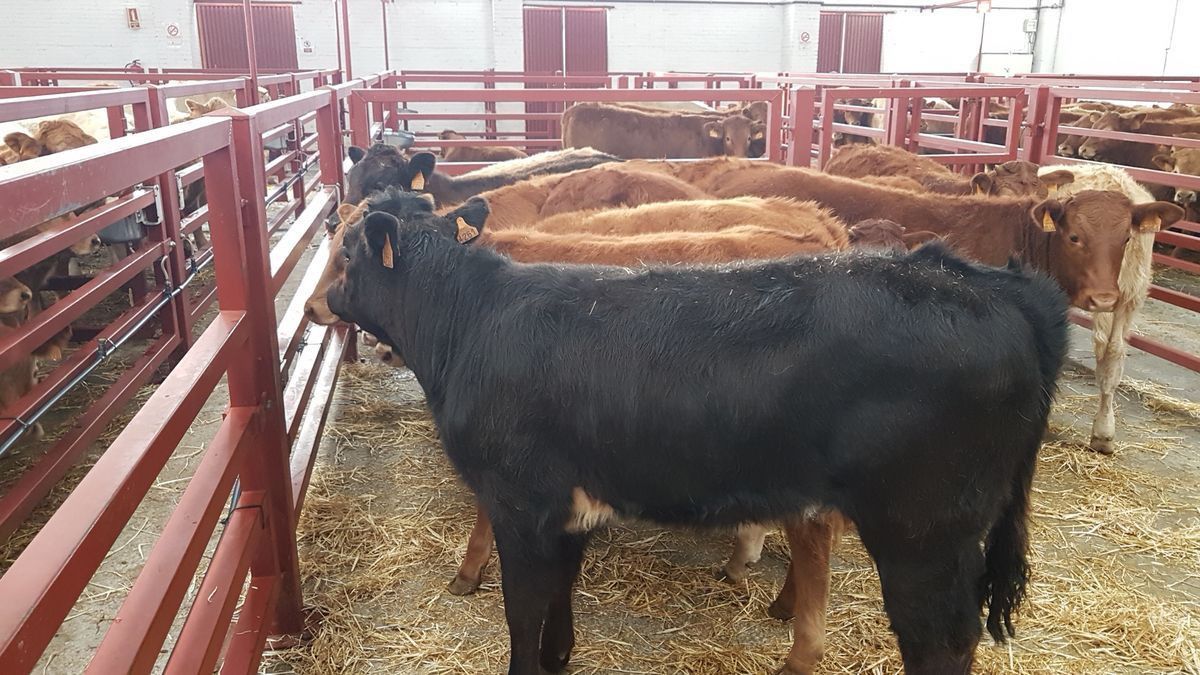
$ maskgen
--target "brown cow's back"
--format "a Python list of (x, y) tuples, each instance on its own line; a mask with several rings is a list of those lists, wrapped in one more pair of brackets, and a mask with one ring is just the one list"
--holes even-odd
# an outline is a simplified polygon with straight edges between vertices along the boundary
[(708, 199), (645, 204), (637, 207), (563, 213), (537, 222), (531, 228), (547, 232), (566, 233), (587, 233), (614, 236), (625, 236), (674, 231), (712, 232), (747, 225), (819, 237), (826, 249), (841, 250), (848, 247), (849, 241), (845, 225), (828, 211), (811, 202), (801, 202), (779, 198), (740, 197), (721, 200)]
[(671, 112), (654, 112), (594, 103), (580, 103), (566, 110), (562, 117), (563, 147), (590, 147), (628, 159), (643, 158), (688, 158), (703, 157), (719, 154), (719, 147), (706, 134), (704, 125), (713, 121), (710, 116)]
[(781, 258), (800, 253), (840, 250), (824, 231), (819, 229), (807, 233), (787, 232), (751, 225), (742, 225), (714, 232), (660, 232), (629, 236), (568, 233), (559, 234), (535, 230), (517, 229), (486, 233), (480, 237), (480, 244), (492, 248), (521, 262), (547, 262), (633, 266), (649, 264), (696, 263), (721, 263), (740, 260)]

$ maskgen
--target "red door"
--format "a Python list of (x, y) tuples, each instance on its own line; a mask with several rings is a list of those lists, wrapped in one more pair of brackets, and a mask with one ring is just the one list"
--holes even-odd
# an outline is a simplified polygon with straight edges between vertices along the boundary
[(883, 25), (883, 14), (870, 13), (822, 12), (820, 18), (817, 71), (843, 73), (880, 73)]
[[(245, 28), (242, 5), (216, 2), (196, 2), (196, 9), (203, 68), (247, 71), (249, 67), (245, 42)], [(256, 4), (252, 7), (255, 35), (255, 48), (258, 66), (261, 70), (298, 70), (298, 65), (292, 5), (272, 4)]]
[[(582, 75), (607, 73), (607, 14), (604, 8), (528, 7), (524, 7), (524, 37), (525, 73), (531, 75)], [(557, 138), (561, 134), (559, 122), (536, 120), (525, 123), (530, 138)], [(526, 112), (550, 112), (561, 113), (564, 107), (561, 103), (527, 103)], [(546, 85), (531, 85), (527, 88), (545, 88)]]

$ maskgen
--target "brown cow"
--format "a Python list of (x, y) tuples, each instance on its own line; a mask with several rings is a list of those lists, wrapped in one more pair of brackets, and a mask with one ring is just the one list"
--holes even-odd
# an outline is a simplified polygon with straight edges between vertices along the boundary
[[(1148, 113), (1143, 110), (1129, 113), (1106, 112), (1099, 115), (1091, 128), (1098, 130), (1137, 133), (1165, 136), (1176, 136), (1186, 133), (1200, 133), (1200, 118), (1190, 117), (1164, 120), (1148, 119)], [(1156, 168), (1152, 158), (1161, 152), (1160, 146), (1150, 143), (1144, 143), (1104, 138), (1088, 138), (1078, 147), (1078, 154), (1081, 158), (1108, 162), (1144, 168)]]
[[(1155, 168), (1173, 173), (1194, 176), (1200, 176), (1200, 148), (1170, 147), (1167, 152), (1155, 155), (1152, 159)], [(1197, 203), (1197, 190), (1188, 188), (1174, 188), (1174, 201), (1186, 208), (1194, 208)], [(1179, 139), (1200, 140), (1200, 133), (1184, 133), (1177, 135)]]
[(569, 108), (562, 114), (563, 147), (591, 147), (624, 158), (696, 158), (717, 155), (748, 157), (752, 141), (765, 139), (765, 126), (742, 115), (729, 115), (716, 119), (711, 115), (645, 111), (596, 103), (580, 103)]
[(929, 192), (954, 195), (975, 194), (997, 196), (1018, 196), (1035, 195), (1045, 197), (1048, 193), (1048, 186), (1038, 178), (1038, 165), (1022, 160), (1009, 161), (969, 177), (954, 173), (944, 165), (929, 158), (916, 155), (896, 146), (882, 145), (849, 145), (839, 150), (827, 163), (825, 171), (830, 174), (853, 178), (874, 177), (908, 177), (918, 182)]
[[(673, 201), (645, 204), (637, 207), (567, 212), (528, 224), (529, 229), (558, 234), (588, 234), (628, 238), (651, 233), (678, 232), (714, 233), (742, 226), (752, 226), (754, 233), (762, 234), (746, 251), (765, 250), (786, 241), (792, 251), (819, 250), (844, 250), (849, 243), (845, 225), (826, 210), (812, 203), (780, 198), (739, 197), (734, 199)], [(727, 238), (702, 238), (690, 244), (667, 248), (658, 258), (647, 250), (652, 243), (664, 244), (651, 238), (625, 243), (632, 253), (646, 248), (647, 262), (669, 262), (671, 258), (667, 251), (679, 250), (676, 259), (694, 262), (711, 262), (720, 251), (702, 251), (705, 245), (727, 244), (729, 254), (723, 260), (778, 257), (770, 255), (733, 255), (737, 243)], [(626, 264), (587, 257), (584, 261), (599, 264)], [(625, 250), (612, 241), (607, 241), (607, 248)], [(777, 237), (768, 236), (763, 230), (779, 233)], [(558, 259), (575, 261), (575, 257), (563, 257)], [(696, 258), (685, 256), (685, 252), (694, 254)], [(580, 247), (581, 254), (589, 247)]]
[(1047, 199), (933, 195), (916, 193), (866, 184), (804, 168), (784, 168), (767, 171), (748, 169), (731, 175), (713, 194), (718, 197), (747, 195), (782, 196), (815, 201), (832, 209), (841, 219), (852, 222), (874, 218), (888, 218), (914, 229), (928, 230), (944, 237), (961, 252), (986, 264), (1003, 265), (1011, 255), (1018, 255), (1057, 279), (1077, 307), (1090, 311), (1111, 312), (1118, 299), (1117, 279), (1126, 240), (1133, 234), (1157, 230), (1183, 218), (1180, 207), (1163, 201), (1133, 205), (1124, 194), (1084, 190), (1064, 200)]
[[(441, 155), (445, 162), (496, 162), (529, 157), (527, 153), (515, 147), (505, 146), (455, 146), (443, 147)], [(439, 138), (443, 140), (466, 140), (463, 135), (453, 130), (448, 129), (440, 132)]]
[(848, 232), (850, 244), (853, 248), (868, 249), (877, 249), (901, 251), (907, 250), (931, 240), (938, 238), (934, 233), (927, 231), (908, 232), (906, 228), (892, 220), (878, 218), (861, 221), (850, 227)]

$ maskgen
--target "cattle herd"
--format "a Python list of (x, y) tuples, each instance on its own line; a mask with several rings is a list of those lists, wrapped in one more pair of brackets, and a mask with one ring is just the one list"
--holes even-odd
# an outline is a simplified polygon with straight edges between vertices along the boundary
[[(723, 574), (738, 581), (761, 555), (766, 527), (782, 526), (793, 554), (788, 575), (768, 613), (794, 622), (793, 644), (780, 673), (811, 673), (823, 655), (830, 554), (845, 528), (857, 529), (880, 574), (885, 605), (907, 672), (969, 673), (980, 636), (980, 609), (991, 637), (1003, 642), (1026, 589), (1030, 484), (1067, 346), (1067, 307), (1093, 312), (1099, 400), (1090, 444), (1111, 454), (1115, 436), (1114, 393), (1122, 375), (1126, 338), (1149, 289), (1154, 233), (1181, 220), (1195, 193), (1153, 194), (1114, 165), (1044, 166), (1014, 160), (965, 176), (929, 158), (846, 134), (823, 171), (765, 163), (764, 104), (687, 112), (627, 104), (583, 104), (569, 107), (562, 116), (563, 150), (529, 155), (514, 147), (471, 147), (452, 129), (442, 132), (444, 162), (498, 162), (456, 177), (438, 170), (436, 155), (382, 145), (350, 149), (344, 201), (330, 220), (331, 255), (304, 312), (315, 323), (356, 322), (384, 361), (411, 368), (426, 395), (448, 457), (477, 498), (476, 523), (450, 592), (467, 595), (478, 588), (494, 547), (499, 552), (513, 675), (562, 671), (573, 650), (572, 590), (591, 531), (617, 518), (637, 518), (671, 526), (734, 527), (737, 537)], [(1188, 136), (1196, 110), (1080, 105), (1063, 109), (1064, 125)], [(93, 237), (0, 284), (0, 330), (12, 331), (45, 306), (45, 281), (73, 255), (87, 254), (102, 242)], [(1062, 136), (1060, 153), (1191, 173), (1200, 168), (1200, 150), (1127, 150), (1125, 142)], [(97, 141), (77, 123), (60, 118), (6, 136), (0, 162), (10, 163)], [(60, 357), (68, 331), (0, 377), (0, 404), (9, 405), (33, 388), (37, 359)], [(230, 103), (220, 97), (187, 105), (191, 117)], [(51, 221), (3, 243), (6, 248), (59, 225)], [(201, 182), (184, 202), (192, 210), (204, 202)], [(873, 126), (862, 114), (842, 122)]]
[[(1157, 200), (1119, 168), (1106, 165), (1043, 167), (1015, 160), (968, 177), (895, 147), (846, 143), (823, 171), (752, 161), (755, 119), (740, 109), (664, 125), (665, 112), (582, 103), (564, 112), (564, 144), (575, 148), (507, 161), (455, 177), (441, 173), (432, 153), (405, 154), (387, 145), (351, 149), (346, 201), (331, 222), (331, 256), (305, 311), (314, 323), (357, 322), (385, 362), (410, 367), (426, 394), (447, 455), (477, 499), (476, 522), (451, 592), (476, 591), (494, 546), (499, 552), (513, 675), (563, 670), (575, 645), (570, 594), (590, 532), (615, 518), (637, 518), (668, 525), (736, 527), (738, 536), (724, 574), (737, 581), (760, 556), (766, 526), (782, 525), (793, 554), (788, 577), (768, 613), (794, 622), (794, 641), (781, 673), (810, 673), (823, 654), (830, 553), (843, 529), (855, 527), (879, 570), (885, 605), (907, 672), (968, 673), (980, 635), (979, 608), (993, 639), (1004, 640), (1025, 590), (1028, 510), (1033, 469), (1066, 348), (1067, 306), (1094, 312), (1100, 398), (1091, 445), (1111, 453), (1115, 429), (1113, 394), (1121, 376), (1125, 338), (1148, 291), (1153, 234), (1185, 216), (1179, 205)], [(648, 116), (659, 126), (641, 135), (627, 133)], [(672, 150), (645, 144), (686, 137)]]

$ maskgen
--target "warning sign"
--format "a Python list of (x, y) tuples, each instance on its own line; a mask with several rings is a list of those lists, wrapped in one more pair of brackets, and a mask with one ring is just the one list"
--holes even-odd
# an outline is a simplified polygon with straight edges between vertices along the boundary
[(166, 27), (166, 32), (169, 37), (174, 38), (179, 37), (180, 33), (180, 27), (178, 23), (168, 23)]

